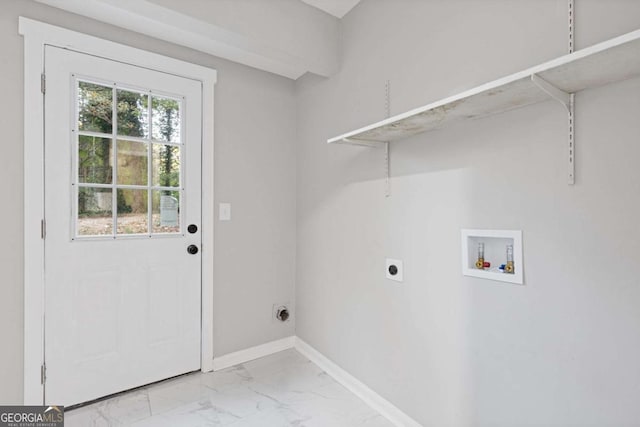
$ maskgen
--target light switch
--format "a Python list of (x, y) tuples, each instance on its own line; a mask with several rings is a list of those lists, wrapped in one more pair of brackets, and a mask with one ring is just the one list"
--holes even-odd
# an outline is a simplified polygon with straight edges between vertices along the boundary
[(219, 220), (222, 221), (230, 221), (231, 219), (231, 204), (229, 203), (220, 203), (219, 206)]

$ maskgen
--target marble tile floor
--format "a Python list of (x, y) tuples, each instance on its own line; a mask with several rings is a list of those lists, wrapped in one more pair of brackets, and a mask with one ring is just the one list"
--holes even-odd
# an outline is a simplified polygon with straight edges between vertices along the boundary
[(188, 427), (194, 426), (273, 427), (289, 426), (304, 427), (392, 427), (391, 423), (295, 350), (291, 349), (217, 372), (209, 373), (193, 373), (146, 387), (83, 407), (65, 412), (65, 427), (111, 426)]

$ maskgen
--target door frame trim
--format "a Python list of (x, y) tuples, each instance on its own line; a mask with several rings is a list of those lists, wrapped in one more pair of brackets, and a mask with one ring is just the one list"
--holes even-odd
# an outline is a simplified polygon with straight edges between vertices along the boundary
[(44, 386), (41, 382), (41, 367), (44, 361), (44, 241), (41, 235), (41, 221), (44, 217), (44, 97), (41, 91), (41, 76), (44, 70), (44, 50), (46, 45), (51, 45), (197, 80), (202, 83), (202, 220), (201, 333), (201, 372), (213, 371), (213, 275), (214, 223), (214, 89), (217, 79), (217, 71), (213, 69), (131, 47), (20, 16), (18, 33), (24, 37), (24, 356), (24, 405), (41, 405), (44, 401)]

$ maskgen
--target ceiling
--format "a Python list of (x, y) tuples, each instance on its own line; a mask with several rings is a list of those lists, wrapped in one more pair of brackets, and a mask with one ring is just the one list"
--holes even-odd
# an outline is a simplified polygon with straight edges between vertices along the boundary
[(361, 1), (359, 0), (301, 0), (301, 1), (315, 7), (340, 19), (350, 11), (354, 7)]

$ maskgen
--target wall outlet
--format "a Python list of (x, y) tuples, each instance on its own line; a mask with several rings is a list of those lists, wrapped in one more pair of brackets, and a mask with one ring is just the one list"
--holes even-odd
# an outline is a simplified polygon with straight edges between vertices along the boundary
[(291, 307), (289, 303), (283, 303), (281, 304), (273, 304), (272, 309), (272, 322), (287, 322), (291, 320), (292, 316), (292, 312), (290, 307)]
[(403, 261), (395, 259), (386, 259), (386, 278), (392, 280), (399, 282), (403, 282)]

